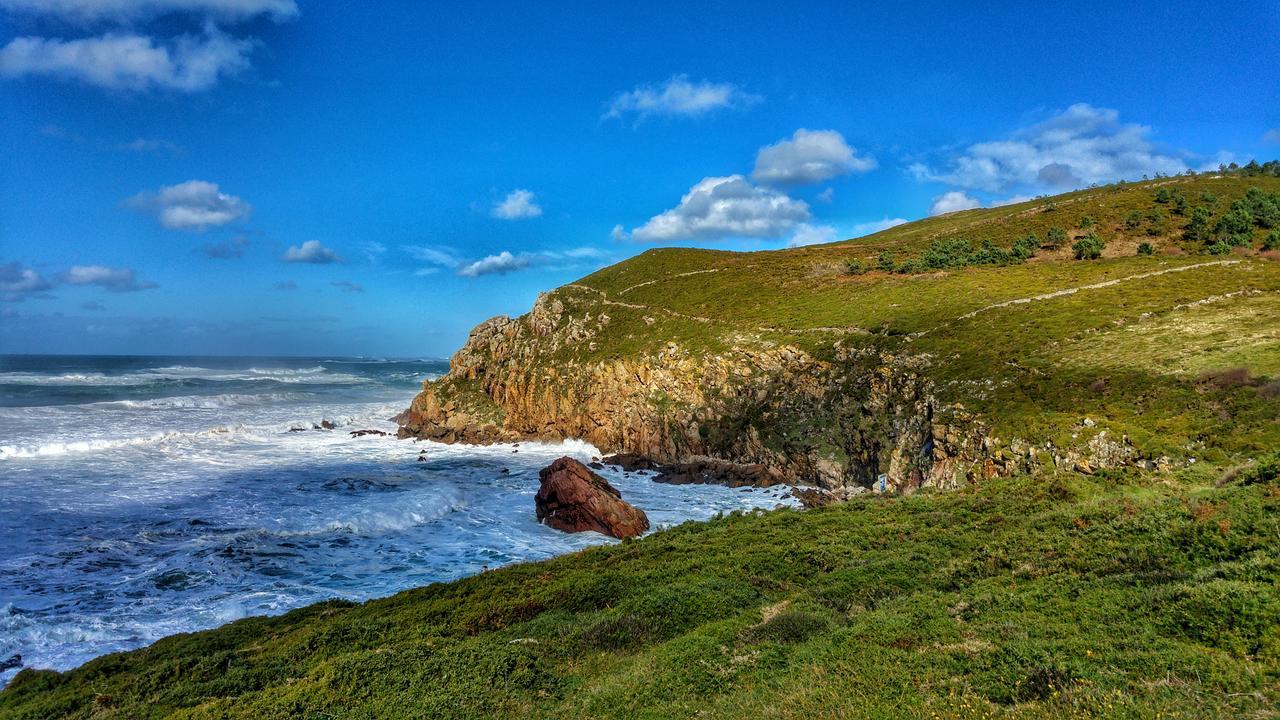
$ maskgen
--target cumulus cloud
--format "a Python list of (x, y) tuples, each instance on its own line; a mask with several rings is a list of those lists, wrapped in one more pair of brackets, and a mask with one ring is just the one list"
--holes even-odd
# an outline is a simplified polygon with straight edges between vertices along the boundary
[(295, 0), (0, 0), (0, 8), (13, 12), (34, 15), (53, 16), (67, 21), (84, 22), (103, 20), (130, 21), (177, 13), (193, 14), (226, 22), (244, 20), (264, 14), (277, 22), (297, 17), (298, 11)]
[(354, 292), (363, 293), (364, 289), (363, 286), (348, 280), (337, 280), (330, 283), (333, 287), (339, 288), (346, 292)]
[(856, 238), (873, 234), (909, 222), (906, 218), (890, 218), (886, 217), (879, 220), (871, 221), (856, 224), (851, 228), (850, 238)]
[[(227, 25), (261, 16), (279, 22), (297, 16), (295, 0), (0, 0), (0, 8), (15, 13), (82, 24), (111, 22), (118, 26), (100, 35), (72, 38), (26, 36), (13, 38), (0, 51), (0, 78), (46, 77), (80, 82), (112, 90), (141, 92), (155, 90), (194, 93), (210, 89), (222, 79), (250, 68), (250, 55), (258, 43), (253, 38), (235, 37), (223, 30)], [(188, 16), (203, 27), (201, 34), (185, 34), (161, 37), (134, 29), (133, 25), (176, 14)], [(155, 23), (162, 27), (174, 27), (174, 23)]]
[(930, 215), (934, 216), (957, 211), (982, 207), (981, 202), (976, 198), (968, 195), (962, 191), (949, 191), (935, 198), (930, 209)]
[(653, 242), (698, 239), (721, 239), (729, 237), (777, 238), (786, 234), (810, 218), (809, 205), (769, 188), (752, 185), (743, 175), (734, 174), (726, 177), (708, 177), (695, 184), (682, 198), (679, 206), (653, 217), (629, 234), (636, 241)]
[(133, 268), (114, 268), (97, 265), (74, 265), (60, 276), (61, 281), (70, 285), (86, 286), (90, 285), (100, 287), (110, 292), (134, 292), (158, 287), (157, 283), (139, 280)]
[(125, 201), (127, 205), (155, 215), (162, 226), (170, 229), (201, 231), (212, 227), (225, 225), (247, 217), (251, 211), (251, 206), (239, 197), (222, 192), (216, 183), (199, 180), (191, 180), (179, 184), (163, 187), (159, 191), (140, 193)]
[(514, 189), (502, 200), (495, 203), (491, 211), (493, 217), (509, 220), (539, 217), (542, 213), (542, 208), (536, 203), (534, 193), (525, 189)]
[(143, 91), (157, 89), (191, 93), (209, 89), (223, 77), (235, 74), (249, 67), (249, 57), (254, 45), (253, 41), (233, 38), (212, 29), (206, 36), (183, 35), (168, 41), (158, 42), (152, 37), (135, 34), (107, 34), (102, 36), (67, 40), (57, 38), (17, 37), (0, 50), (0, 75), (12, 78), (46, 76), (83, 82), (112, 90)]
[(764, 147), (759, 150), (751, 177), (755, 182), (773, 185), (794, 185), (818, 183), (848, 173), (870, 171), (878, 165), (872, 158), (858, 156), (855, 149), (849, 146), (841, 134), (833, 130), (809, 130), (801, 128), (797, 130), (792, 137)]
[(503, 274), (528, 267), (531, 261), (527, 256), (517, 256), (508, 251), (503, 251), (495, 255), (489, 255), (479, 260), (465, 265), (458, 270), (459, 275), (465, 277), (475, 277), (493, 274)]
[(14, 261), (0, 265), (0, 300), (8, 302), (20, 302), (28, 298), (41, 296), (54, 286), (33, 269)]
[(289, 246), (281, 259), (285, 262), (292, 263), (323, 264), (342, 263), (343, 259), (333, 250), (324, 246), (317, 240), (309, 240), (304, 242), (299, 246)]
[(682, 117), (697, 117), (719, 109), (748, 107), (762, 101), (760, 96), (745, 92), (732, 83), (715, 83), (708, 81), (691, 82), (686, 75), (674, 75), (663, 83), (639, 86), (632, 90), (618, 94), (609, 103), (602, 119), (620, 119), (631, 116), (639, 122), (651, 116)]
[(1173, 174), (1187, 170), (1187, 165), (1181, 157), (1159, 151), (1148, 138), (1150, 127), (1120, 122), (1118, 111), (1080, 103), (1045, 121), (1019, 130), (1007, 139), (974, 144), (938, 169), (918, 162), (909, 168), (918, 179), (941, 182), (964, 189), (1003, 193), (1016, 188), (1042, 188), (1056, 190), (1162, 173)]
[(805, 223), (801, 223), (787, 242), (787, 247), (796, 247), (834, 242), (839, 239), (836, 228), (828, 225), (816, 226)]

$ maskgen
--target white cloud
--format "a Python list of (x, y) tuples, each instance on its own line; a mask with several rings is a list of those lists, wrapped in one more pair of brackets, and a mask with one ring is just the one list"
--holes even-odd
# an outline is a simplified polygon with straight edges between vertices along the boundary
[(492, 274), (504, 274), (528, 267), (532, 260), (524, 255), (514, 255), (508, 251), (503, 251), (495, 255), (489, 255), (480, 260), (473, 262), (462, 267), (458, 271), (458, 275), (465, 277), (475, 277)]
[(110, 292), (128, 292), (139, 291), (159, 287), (156, 283), (138, 280), (135, 270), (131, 268), (113, 268), (96, 265), (85, 266), (77, 265), (72, 267), (59, 277), (64, 283), (72, 285), (92, 285), (104, 288)]
[(930, 215), (934, 216), (957, 211), (981, 207), (981, 201), (961, 191), (949, 191), (935, 198), (930, 209)]
[(827, 204), (831, 203), (834, 199), (835, 191), (834, 187), (827, 187), (816, 196), (816, 199), (820, 202)]
[(850, 237), (855, 238), (861, 237), (879, 232), (909, 222), (906, 218), (890, 218), (886, 217), (879, 220), (860, 223), (854, 225), (851, 230)]
[(744, 176), (735, 174), (727, 177), (707, 177), (696, 184), (682, 198), (678, 206), (652, 218), (631, 232), (631, 237), (637, 241), (654, 242), (695, 239), (722, 239), (728, 237), (778, 238), (810, 218), (809, 208), (806, 203), (771, 189), (752, 185)]
[(620, 242), (629, 239), (630, 235), (621, 224), (615, 224), (615, 225), (610, 232), (610, 238), (616, 242)]
[(213, 227), (226, 225), (249, 216), (252, 207), (239, 197), (222, 192), (216, 183), (199, 180), (190, 180), (176, 185), (162, 187), (159, 191), (140, 193), (127, 200), (126, 204), (138, 209), (155, 214), (161, 225), (169, 229), (200, 231)]
[(109, 89), (139, 91), (158, 89), (192, 93), (209, 89), (222, 77), (235, 74), (249, 67), (249, 56), (255, 41), (236, 39), (210, 28), (205, 37), (184, 35), (167, 42), (158, 42), (152, 37), (134, 34), (108, 34), (96, 37), (66, 40), (56, 38), (16, 37), (0, 50), (0, 75), (13, 78), (46, 76), (79, 81)]
[(0, 299), (9, 302), (19, 302), (29, 297), (37, 297), (54, 286), (34, 270), (15, 261), (0, 265)]
[(173, 154), (179, 154), (183, 152), (183, 148), (175, 143), (163, 139), (145, 138), (139, 137), (130, 142), (121, 144), (119, 148), (136, 152), (165, 152)]
[(828, 225), (818, 226), (803, 223), (798, 226), (786, 245), (790, 247), (796, 247), (834, 242), (839, 239), (836, 228)]
[(651, 116), (686, 117), (697, 117), (722, 108), (742, 108), (751, 106), (761, 101), (761, 97), (743, 91), (732, 83), (713, 83), (708, 81), (690, 82), (687, 75), (680, 74), (672, 77), (660, 84), (640, 86), (631, 91), (620, 93), (611, 100), (602, 119), (619, 119), (629, 115), (635, 116), (637, 123)]
[(964, 189), (1004, 192), (1017, 188), (1042, 188), (1059, 190), (1159, 173), (1172, 174), (1184, 171), (1188, 167), (1182, 158), (1159, 151), (1148, 138), (1150, 127), (1120, 121), (1117, 111), (1080, 103), (1049, 119), (1016, 132), (1008, 139), (979, 143), (971, 146), (940, 169), (917, 163), (909, 168), (919, 179), (940, 182)]
[(1267, 142), (1280, 144), (1280, 128), (1276, 128), (1268, 131), (1263, 135), (1263, 141)]
[(340, 256), (333, 250), (324, 246), (317, 240), (307, 240), (299, 246), (289, 246), (281, 259), (285, 262), (293, 263), (328, 264), (344, 262)]
[(764, 147), (759, 150), (751, 177), (756, 182), (773, 185), (795, 185), (816, 183), (851, 172), (866, 172), (875, 168), (877, 164), (873, 158), (860, 157), (839, 132), (832, 130), (808, 130), (803, 128), (796, 130), (792, 137)]
[(1034, 196), (1024, 195), (1017, 195), (992, 201), (991, 200), (990, 207), (1001, 207), (1029, 201), (1034, 199)]
[(509, 220), (539, 217), (542, 213), (542, 208), (536, 203), (534, 193), (525, 189), (514, 189), (503, 200), (495, 203), (491, 211), (493, 217)]
[(65, 20), (82, 22), (107, 19), (118, 21), (135, 20), (175, 13), (189, 13), (226, 21), (237, 21), (265, 15), (276, 21), (287, 20), (297, 16), (298, 10), (295, 0), (0, 0), (0, 9), (33, 15), (55, 16)]

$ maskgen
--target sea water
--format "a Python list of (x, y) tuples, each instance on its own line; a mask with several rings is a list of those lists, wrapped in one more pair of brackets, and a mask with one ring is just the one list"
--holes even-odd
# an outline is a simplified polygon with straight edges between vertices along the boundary
[[(392, 417), (406, 407), (423, 380), (447, 371), (443, 361), (334, 358), (74, 357), (0, 356), (0, 661), (19, 653), (26, 667), (69, 669), (103, 653), (139, 648), (172, 633), (206, 629), (249, 615), (275, 614), (332, 597), (360, 601), (521, 561), (537, 560), (612, 540), (596, 533), (567, 534), (539, 525), (534, 516), (539, 470), (563, 454), (587, 461), (600, 451), (582, 442), (508, 444), (484, 447), (397, 440)], [(792, 503), (784, 489), (753, 490), (656, 484), (649, 474), (604, 469), (602, 474), (649, 517), (655, 529), (739, 509), (768, 508)], [(390, 433), (352, 437), (351, 432), (365, 428)], [(0, 672), (1, 685), (17, 671)], [(335, 429), (314, 429), (328, 420)]]

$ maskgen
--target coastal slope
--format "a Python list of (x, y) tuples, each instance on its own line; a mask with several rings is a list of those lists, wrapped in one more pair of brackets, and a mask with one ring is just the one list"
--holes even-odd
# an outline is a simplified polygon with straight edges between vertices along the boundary
[(1276, 202), (1280, 177), (1236, 173), (1190, 176), (1114, 185), (997, 208), (966, 211), (911, 223), (854, 241), (768, 252), (738, 253), (688, 249), (652, 250), (545, 294), (524, 317), (497, 317), (477, 326), (443, 378), (428, 383), (401, 418), (402, 434), (448, 442), (580, 437), (608, 452), (636, 453), (666, 463), (705, 459), (766, 465), (790, 482), (813, 485), (844, 495), (871, 487), (883, 473), (890, 491), (959, 486), (975, 478), (1059, 469), (1088, 472), (1131, 465), (1150, 469), (1246, 456), (1275, 445), (1274, 406), (1255, 391), (1280, 369), (1275, 318), (1280, 316), (1280, 267), (1269, 244), (1275, 221), (1256, 210), (1242, 229), (1233, 223), (1245, 207)]

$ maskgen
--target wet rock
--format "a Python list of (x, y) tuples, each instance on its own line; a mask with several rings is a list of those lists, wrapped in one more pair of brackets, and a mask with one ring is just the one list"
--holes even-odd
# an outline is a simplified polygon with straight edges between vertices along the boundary
[(417, 462), (427, 462), (427, 457), (425, 456), (421, 455), (417, 457)]
[(655, 470), (659, 469), (659, 464), (648, 458), (642, 455), (634, 453), (620, 453), (604, 457), (601, 461), (604, 464), (616, 466), (621, 468), (627, 472), (638, 470)]
[(550, 527), (569, 532), (594, 531), (617, 538), (637, 537), (649, 528), (649, 522), (644, 512), (622, 500), (620, 493), (601, 477), (573, 458), (562, 457), (540, 472), (541, 485), (535, 498), (537, 519)]
[(713, 460), (702, 460), (685, 463), (678, 463), (662, 466), (653, 481), (671, 484), (716, 484), (734, 488), (747, 486), (754, 487), (767, 487), (785, 483), (786, 479), (781, 472), (759, 463), (751, 464), (739, 464)]
[(335, 423), (327, 419), (323, 419), (320, 424), (320, 428), (326, 430), (332, 430), (337, 427)]
[(364, 429), (362, 430), (357, 430), (349, 432), (351, 437), (361, 437), (369, 435), (382, 436), (386, 436), (388, 433), (384, 431), (373, 429)]
[(4, 660), (0, 660), (0, 671), (4, 671), (23, 667), (23, 657), (19, 654), (15, 654)]

